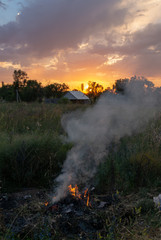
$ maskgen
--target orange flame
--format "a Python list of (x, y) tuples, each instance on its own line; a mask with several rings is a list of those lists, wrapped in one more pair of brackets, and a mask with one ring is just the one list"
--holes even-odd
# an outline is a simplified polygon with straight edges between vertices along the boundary
[[(76, 184), (75, 187), (72, 187), (72, 185), (70, 185), (69, 184), (68, 189), (71, 195), (79, 199), (82, 199), (82, 194), (79, 192), (78, 187)], [(84, 191), (83, 198), (84, 199), (86, 199), (86, 205), (89, 206), (90, 206), (89, 197), (88, 188)]]
[(45, 206), (49, 206), (47, 205), (50, 203), (46, 202), (44, 204)]
[(75, 198), (80, 198), (81, 200), (81, 194), (79, 192), (78, 187), (76, 184), (75, 187), (72, 187), (72, 185), (70, 185), (69, 184), (68, 189), (72, 196), (77, 197)]
[(84, 198), (86, 198), (88, 190), (88, 188), (87, 188), (84, 193)]
[(86, 205), (89, 206), (89, 192), (88, 194), (87, 201)]

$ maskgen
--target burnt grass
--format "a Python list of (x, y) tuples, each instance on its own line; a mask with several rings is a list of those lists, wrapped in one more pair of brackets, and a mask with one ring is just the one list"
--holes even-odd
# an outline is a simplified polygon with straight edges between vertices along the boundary
[[(0, 195), (0, 239), (12, 239), (16, 240), (23, 239), (42, 239), (46, 240), (53, 239), (62, 239), (66, 240), (75, 239), (85, 239), (89, 240), (102, 239), (158, 239), (161, 233), (161, 213), (159, 209), (155, 208), (152, 199), (153, 194), (158, 194), (156, 193), (148, 193), (148, 195), (141, 197), (142, 193), (138, 194), (132, 194), (124, 196), (118, 193), (99, 195), (94, 191), (90, 193), (90, 206), (87, 207), (85, 199), (78, 199), (70, 195), (63, 199), (57, 203), (53, 204), (49, 201), (52, 199), (49, 191), (37, 189), (28, 189), (20, 192)], [(151, 220), (148, 219), (150, 215)]]

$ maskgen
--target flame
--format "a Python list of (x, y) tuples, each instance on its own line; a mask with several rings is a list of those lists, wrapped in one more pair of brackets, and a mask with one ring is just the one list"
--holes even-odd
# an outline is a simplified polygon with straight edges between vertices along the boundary
[(76, 184), (75, 187), (72, 187), (72, 185), (70, 185), (69, 184), (68, 189), (72, 196), (77, 197), (75, 198), (80, 198), (81, 200), (81, 194), (79, 192), (78, 187)]
[(81, 194), (78, 189), (78, 187), (76, 184), (75, 187), (72, 187), (72, 185), (69, 185), (68, 188), (68, 190), (72, 196), (78, 198), (79, 199), (83, 199), (81, 198), (86, 199), (86, 204), (87, 206), (91, 206), (90, 202), (89, 201), (89, 196), (88, 187), (84, 192), (84, 194)]
[(88, 190), (88, 188), (87, 188), (84, 193), (84, 198), (86, 198)]
[(89, 192), (88, 194), (87, 201), (86, 205), (89, 206)]
[(44, 205), (47, 206), (50, 204), (47, 202), (45, 202)]

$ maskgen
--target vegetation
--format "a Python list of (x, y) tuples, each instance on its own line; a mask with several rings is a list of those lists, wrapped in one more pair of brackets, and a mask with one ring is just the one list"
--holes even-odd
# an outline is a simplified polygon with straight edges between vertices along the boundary
[(104, 89), (102, 85), (98, 84), (99, 83), (89, 81), (88, 84), (87, 95), (93, 102), (97, 101), (95, 100), (98, 99), (99, 96), (103, 93), (103, 89)]
[(98, 174), (98, 186), (102, 191), (106, 191), (111, 188), (126, 192), (139, 190), (139, 188), (145, 188), (157, 187), (161, 186), (161, 130), (161, 115), (157, 119), (150, 122), (145, 131), (130, 137), (124, 137), (117, 146), (111, 148), (110, 152), (106, 160), (100, 167)]
[[(88, 106), (65, 104), (58, 104), (54, 105), (46, 104), (29, 104), (23, 103), (19, 104), (13, 103), (1, 103), (0, 106), (0, 169), (1, 179), (4, 186), (12, 185), (17, 186), (49, 186), (54, 177), (58, 174), (65, 159), (67, 151), (71, 148), (71, 144), (63, 144), (60, 136), (64, 134), (61, 124), (61, 118), (63, 113), (69, 112), (79, 108), (83, 109)], [(137, 190), (141, 187), (150, 187), (154, 186), (159, 187), (161, 183), (161, 138), (160, 134), (161, 130), (161, 116), (154, 120), (150, 123), (145, 131), (131, 137), (124, 137), (117, 146), (115, 145), (110, 147), (108, 156), (105, 162), (101, 165), (97, 175), (97, 179), (96, 184), (104, 193), (112, 188), (121, 191)]]
[[(0, 97), (1, 101), (13, 102), (14, 101), (21, 102), (19, 101), (28, 102), (36, 102), (34, 101), (42, 102), (43, 97), (44, 98), (57, 98), (61, 99), (66, 92), (68, 89), (69, 91), (69, 86), (64, 83), (63, 84), (57, 83), (50, 84), (43, 87), (41, 83), (37, 82), (37, 80), (30, 80), (26, 72), (23, 71), (19, 69), (20, 70), (14, 70), (13, 75), (13, 84), (9, 84), (5, 85), (2, 81), (2, 86), (0, 89)], [(98, 97), (103, 93), (103, 86), (95, 82), (88, 81), (88, 85), (87, 94), (90, 99), (94, 102), (95, 102)]]
[(126, 85), (129, 81), (129, 79), (119, 79), (116, 81), (115, 82), (114, 86), (113, 84), (113, 89), (118, 93), (119, 93), (123, 94), (125, 90)]
[(0, 103), (0, 117), (1, 121), (0, 128), (0, 178), (3, 184), (3, 189), (9, 188), (22, 187), (47, 186), (51, 186), (51, 182), (53, 181), (54, 177), (58, 175), (64, 160), (65, 160), (67, 151), (71, 148), (71, 144), (64, 144), (60, 137), (64, 133), (61, 124), (61, 117), (63, 113), (71, 111), (79, 107), (83, 108), (86, 106), (68, 104), (65, 105), (61, 104), (57, 105), (43, 104), (30, 104), (22, 103), (18, 104), (14, 103)]
[[(113, 86), (114, 93), (115, 91), (118, 94), (125, 94), (127, 85), (131, 83), (129, 82), (133, 82), (131, 81), (135, 82), (136, 80), (138, 81), (139, 79), (140, 83), (140, 84), (144, 84), (144, 86), (146, 86), (148, 88), (153, 88), (154, 86), (153, 82), (150, 81), (143, 77), (139, 77), (135, 76), (133, 77), (129, 80), (128, 78), (122, 79), (120, 79), (116, 80), (114, 85)], [(156, 90), (159, 90), (159, 88), (156, 88)]]
[(19, 101), (28, 102), (36, 102), (34, 101), (42, 102), (43, 97), (44, 98), (59, 98), (63, 96), (64, 94), (69, 88), (65, 83), (61, 84), (57, 83), (51, 84), (44, 87), (43, 88), (41, 83), (37, 82), (37, 80), (30, 80), (26, 72), (25, 72), (21, 70), (15, 70), (13, 74), (13, 84), (9, 84), (5, 85), (6, 84), (2, 83), (2, 87), (0, 89), (0, 97), (2, 101), (12, 102), (14, 101), (21, 102)]
[[(37, 80), (33, 80), (29, 79), (27, 73), (19, 69), (20, 70), (14, 70), (13, 75), (13, 83), (11, 84), (7, 84), (7, 85), (2, 82), (2, 87), (0, 87), (0, 98), (1, 102), (16, 102), (14, 101), (21, 102), (42, 102), (43, 98), (49, 99), (53, 99), (54, 98), (59, 99), (59, 103), (61, 102), (65, 103), (69, 102), (67, 101), (62, 100), (65, 93), (69, 90), (69, 86), (64, 83), (63, 84), (57, 83), (50, 84), (43, 87), (41, 83), (42, 82), (37, 82)], [(114, 84), (112, 89), (109, 87), (105, 89), (104, 88), (104, 87), (96, 82), (89, 81), (88, 83), (88, 87), (86, 90), (86, 95), (91, 99), (91, 103), (93, 103), (99, 98), (102, 93), (107, 92), (120, 94), (124, 94), (126, 91), (126, 87), (130, 82), (131, 81), (127, 78), (123, 79), (120, 79), (116, 80)], [(154, 84), (143, 77), (137, 77), (135, 76), (130, 79), (133, 80), (141, 80), (142, 84), (143, 84), (148, 88), (153, 88)], [(161, 90), (160, 88), (155, 88), (156, 91), (160, 94)], [(83, 92), (84, 86), (85, 85), (81, 84), (81, 88)], [(75, 89), (73, 90), (77, 91), (79, 90)]]

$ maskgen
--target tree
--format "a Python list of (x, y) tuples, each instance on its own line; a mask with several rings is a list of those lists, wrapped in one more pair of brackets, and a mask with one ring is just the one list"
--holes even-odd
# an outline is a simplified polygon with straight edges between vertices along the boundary
[(3, 85), (0, 89), (0, 98), (1, 98), (6, 101), (15, 101), (15, 94), (13, 85), (7, 84), (9, 85)]
[(89, 98), (90, 98), (94, 101), (100, 96), (103, 91), (103, 86), (95, 82), (93, 82), (89, 81), (88, 84), (87, 94)]
[(124, 94), (127, 83), (128, 85), (129, 79), (125, 78), (126, 79), (120, 79), (116, 80), (114, 85), (113, 86), (113, 90), (117, 93), (119, 93)]
[(131, 77), (130, 82), (134, 82), (138, 81), (143, 85), (144, 85), (145, 88), (153, 88), (154, 87), (154, 83), (150, 81), (144, 77), (142, 75), (141, 77), (133, 76), (135, 77)]
[(132, 94), (132, 92), (137, 91), (141, 91), (142, 89), (145, 93), (146, 90), (152, 90), (154, 86), (154, 84), (150, 81), (145, 78), (146, 77), (140, 77), (134, 76), (129, 79), (125, 78), (126, 79), (122, 79), (116, 80), (114, 85), (113, 86), (113, 91), (114, 89), (116, 93), (126, 94), (128, 93)]
[(48, 85), (44, 88), (44, 94), (46, 98), (58, 98), (62, 97), (65, 92), (69, 89), (68, 85), (64, 84), (66, 83), (61, 84), (57, 83), (52, 84)]
[(26, 72), (19, 69), (20, 70), (14, 70), (13, 77), (14, 80), (13, 83), (14, 88), (19, 90), (21, 88), (25, 86), (27, 82), (28, 77)]
[(23, 71), (19, 69), (20, 70), (14, 70), (13, 76), (14, 82), (13, 80), (14, 91), (15, 89), (16, 100), (17, 102), (21, 101), (21, 97), (20, 97), (22, 89), (24, 88), (27, 82), (28, 77), (26, 72)]
[(42, 99), (43, 92), (41, 87), (41, 83), (39, 83), (35, 80), (29, 80), (25, 83), (27, 84), (22, 88), (21, 92), (21, 96), (22, 100), (28, 102), (32, 102), (37, 100), (41, 101)]

